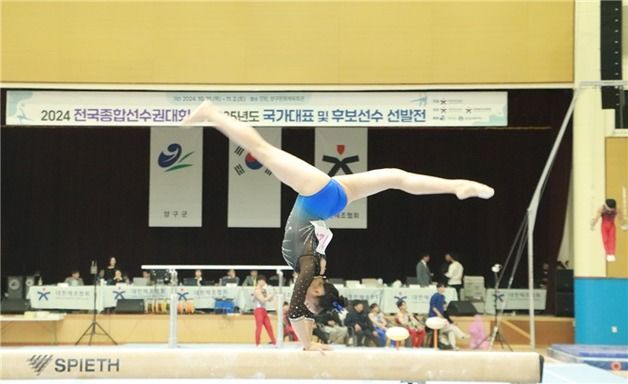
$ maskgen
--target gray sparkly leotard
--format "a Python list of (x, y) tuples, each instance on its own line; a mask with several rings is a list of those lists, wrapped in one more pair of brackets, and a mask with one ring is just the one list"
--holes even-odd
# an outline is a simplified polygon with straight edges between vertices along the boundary
[[(310, 319), (314, 316), (304, 305), (307, 290), (315, 276), (320, 275), (320, 259), (325, 257), (323, 252), (327, 242), (323, 239), (322, 250), (319, 246), (319, 239), (314, 222), (321, 228), (331, 234), (326, 228), (324, 221), (342, 211), (347, 203), (347, 197), (341, 185), (332, 178), (329, 183), (319, 192), (311, 196), (298, 196), (294, 206), (287, 220), (284, 237), (282, 244), (282, 253), (286, 263), (299, 273), (297, 280), (294, 287), (288, 313), (289, 319), (298, 319), (304, 317)], [(331, 237), (326, 240), (328, 242)]]

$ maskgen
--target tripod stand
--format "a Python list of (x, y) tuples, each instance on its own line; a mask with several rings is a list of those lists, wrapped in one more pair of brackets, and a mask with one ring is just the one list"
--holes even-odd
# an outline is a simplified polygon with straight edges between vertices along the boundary
[(497, 305), (499, 290), (499, 282), (498, 273), (501, 268), (498, 264), (493, 267), (493, 272), (495, 277), (494, 306), (494, 314), (493, 327), (491, 333), (484, 338), (478, 345), (475, 349), (477, 349), (486, 342), (489, 341), (489, 349), (492, 349), (494, 344), (496, 340), (500, 343), (502, 349), (504, 349), (504, 343), (508, 348), (512, 353), (513, 349), (500, 331), (501, 323), (501, 317), (497, 315), (501, 312), (503, 316), (503, 307), (501, 311), (498, 311)]
[[(107, 331), (98, 323), (96, 319), (97, 311), (97, 288), (99, 280), (98, 277), (98, 272), (96, 262), (92, 260), (90, 271), (93, 276), (94, 293), (93, 310), (93, 314), (92, 319), (90, 324), (80, 337), (76, 342), (75, 345), (78, 345), (82, 340), (85, 337), (89, 334), (89, 338), (88, 345), (92, 345), (92, 340), (94, 335), (103, 335), (107, 337), (115, 346), (117, 343)], [(97, 328), (102, 332), (103, 333), (97, 333)]]

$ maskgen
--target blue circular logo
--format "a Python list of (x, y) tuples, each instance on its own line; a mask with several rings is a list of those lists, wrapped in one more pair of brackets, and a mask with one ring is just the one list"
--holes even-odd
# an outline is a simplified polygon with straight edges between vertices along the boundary
[(162, 151), (159, 156), (158, 161), (159, 167), (166, 168), (174, 164), (178, 160), (182, 152), (182, 146), (176, 143), (172, 143), (167, 147), (167, 151)]

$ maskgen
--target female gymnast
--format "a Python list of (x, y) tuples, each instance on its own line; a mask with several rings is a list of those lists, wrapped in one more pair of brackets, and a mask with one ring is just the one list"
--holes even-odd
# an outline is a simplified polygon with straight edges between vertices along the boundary
[(285, 262), (299, 273), (292, 295), (289, 312), (289, 317), (295, 331), (305, 350), (328, 350), (330, 346), (310, 341), (314, 325), (314, 315), (324, 310), (334, 309), (339, 310), (346, 305), (346, 300), (339, 295), (336, 288), (324, 280), (326, 265), (325, 249), (331, 240), (332, 234), (325, 224), (326, 220), (336, 215), (352, 202), (389, 189), (397, 189), (414, 195), (435, 194), (454, 194), (460, 199), (475, 197), (487, 199), (493, 196), (494, 190), (488, 186), (477, 182), (462, 179), (452, 180), (411, 173), (398, 169), (380, 169), (348, 175), (330, 176), (306, 162), (266, 142), (254, 128), (223, 113), (209, 101), (205, 101), (183, 121), (184, 125), (209, 121), (229, 139), (247, 150), (282, 182), (297, 192), (298, 196), (286, 223), (282, 251)]

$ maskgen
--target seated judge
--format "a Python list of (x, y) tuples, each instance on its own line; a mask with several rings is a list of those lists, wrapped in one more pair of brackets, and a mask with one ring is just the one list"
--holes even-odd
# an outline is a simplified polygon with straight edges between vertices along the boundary
[(129, 282), (128, 278), (127, 277), (123, 275), (122, 271), (120, 269), (116, 269), (113, 277), (110, 284), (108, 285), (124, 284), (128, 284)]
[(228, 284), (234, 284), (239, 285), (240, 281), (239, 282), (239, 277), (237, 277), (234, 269), (230, 269), (227, 273), (225, 277), (224, 275), (220, 280), (220, 284), (221, 286), (225, 286)]
[(257, 285), (257, 281), (258, 271), (256, 270), (251, 270), (250, 273), (245, 279), (243, 283), (243, 286), (250, 286), (254, 287)]
[(195, 286), (200, 286), (205, 285), (205, 281), (203, 278), (202, 270), (196, 268), (194, 278), (196, 282)]
[(76, 269), (75, 269), (71, 271), (71, 276), (67, 277), (64, 282), (68, 284), (70, 286), (82, 286), (85, 284), (80, 276), (80, 272)]

